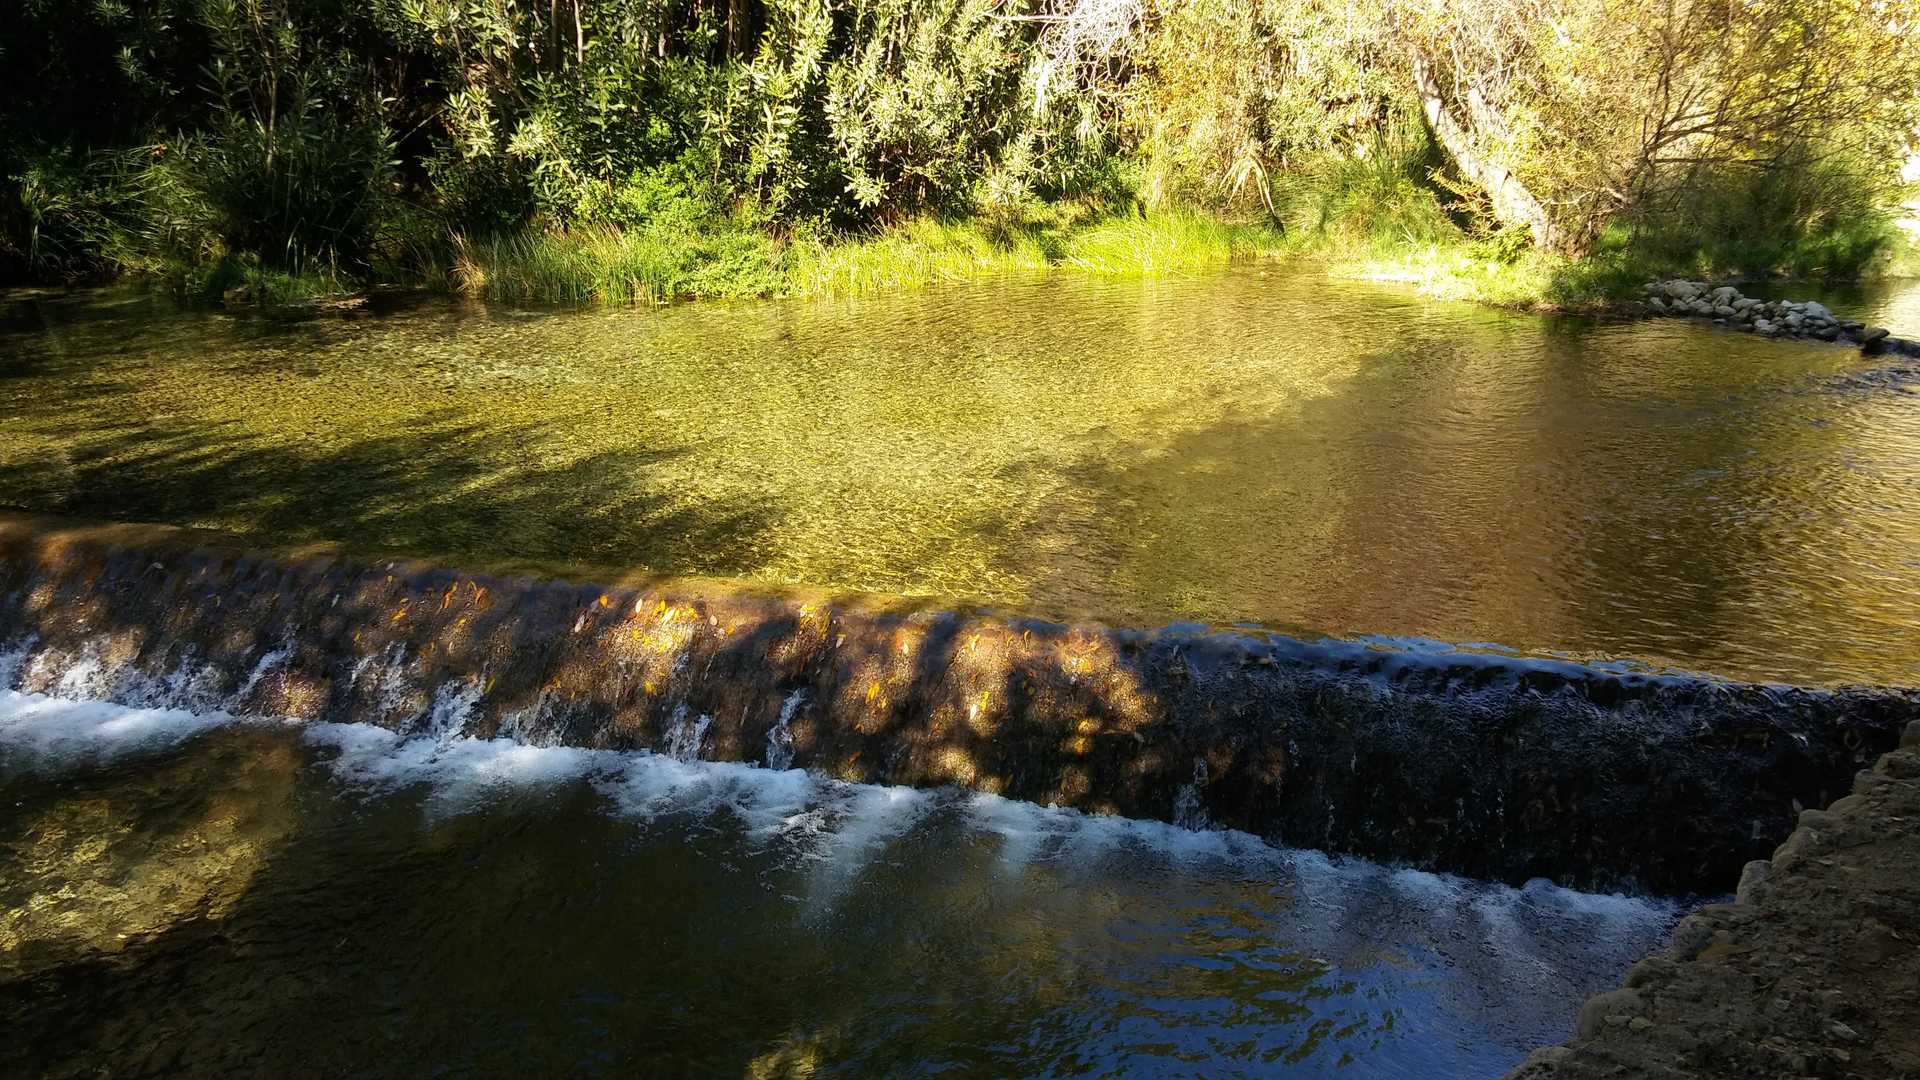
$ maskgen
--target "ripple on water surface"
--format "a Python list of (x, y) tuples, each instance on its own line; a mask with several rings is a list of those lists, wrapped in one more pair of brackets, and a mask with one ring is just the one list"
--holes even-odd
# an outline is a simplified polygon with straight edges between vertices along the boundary
[(41, 1074), (170, 1071), (198, 1074), (391, 1072), (915, 1075), (1488, 1076), (1568, 1032), (1577, 1005), (1657, 944), (1678, 912), (1673, 902), (1575, 893), (1540, 883), (1517, 889), (1272, 848), (1250, 837), (1041, 808), (973, 793), (847, 785), (802, 773), (635, 754), (399, 735), (366, 725), (293, 725), (0, 692), (0, 851), (0, 1026), (34, 1036), (0, 1043), (0, 1069)]
[(1915, 379), (1834, 346), (1770, 341), (1666, 321), (1616, 324), (1491, 313), (1277, 270), (1245, 268), (1190, 279), (1112, 282), (1059, 277), (856, 302), (696, 304), (655, 311), (514, 311), (426, 300), (383, 314), (295, 319), (171, 313), (123, 296), (11, 302), (0, 332), (0, 502), (30, 508), (225, 528), (272, 541), (337, 540), (359, 549), (489, 563), (629, 567), (982, 602), (1059, 617), (1256, 624), (1311, 633), (1407, 636), (1627, 659), (1762, 680), (1920, 682), (1920, 405)]

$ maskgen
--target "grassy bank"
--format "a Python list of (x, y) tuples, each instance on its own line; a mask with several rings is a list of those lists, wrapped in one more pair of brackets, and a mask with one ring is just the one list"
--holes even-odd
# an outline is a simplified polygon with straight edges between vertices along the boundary
[[(246, 255), (202, 254), (192, 261), (145, 256), (120, 263), (121, 276), (146, 280), (190, 302), (261, 306), (322, 302), (381, 285), (444, 292), (510, 303), (652, 304), (707, 299), (852, 297), (904, 292), (925, 287), (1051, 273), (1140, 278), (1200, 272), (1242, 261), (1282, 259), (1319, 266), (1333, 279), (1393, 284), (1435, 299), (1538, 312), (1602, 311), (1636, 296), (1641, 282), (1660, 277), (1828, 276), (1832, 239), (1758, 253), (1673, 244), (1668, 251), (1626, 234), (1607, 236), (1591, 255), (1578, 259), (1538, 250), (1511, 232), (1477, 233), (1453, 218), (1430, 191), (1407, 184), (1405, 167), (1390, 175), (1324, 178), (1265, 220), (1235, 222), (1197, 211), (1143, 212), (1080, 201), (1032, 204), (1017, 214), (911, 218), (879, 230), (851, 233), (775, 229), (743, 215), (677, 215), (636, 225), (588, 224), (565, 228), (526, 227), (479, 238), (427, 228), (393, 230), (357, 273), (317, 260), (276, 268)], [(1920, 263), (1908, 234), (1892, 228), (1867, 258), (1846, 259), (1840, 277), (1867, 272), (1911, 273)]]
[(758, 297), (846, 297), (906, 291), (927, 286), (1064, 270), (1110, 276), (1149, 276), (1193, 271), (1283, 253), (1288, 247), (1279, 232), (1263, 226), (1232, 224), (1197, 214), (1107, 217), (1067, 212), (1021, 221), (914, 219), (873, 234), (834, 238), (805, 234), (780, 236), (747, 224), (724, 222), (677, 230), (595, 228), (523, 232), (486, 240), (455, 239), (449, 267), (400, 272), (402, 283), (504, 301), (654, 303), (677, 300)]

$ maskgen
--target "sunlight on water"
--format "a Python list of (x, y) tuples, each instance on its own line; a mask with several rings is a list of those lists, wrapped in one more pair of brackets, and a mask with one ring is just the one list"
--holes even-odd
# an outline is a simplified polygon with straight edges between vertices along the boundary
[(1671, 322), (1623, 324), (1505, 315), (1261, 268), (1180, 280), (1095, 282), (1065, 277), (853, 302), (700, 304), (658, 310), (520, 311), (416, 300), (386, 314), (292, 318), (170, 313), (153, 301), (109, 293), (9, 302), (0, 311), (0, 505), (225, 528), (274, 544), (333, 539), (356, 549), (506, 566), (630, 568), (942, 598), (1137, 625), (1184, 619), (1321, 633), (1407, 636), (1652, 662), (1742, 678), (1920, 683), (1920, 500), (1920, 378), (1835, 346), (1777, 342)]

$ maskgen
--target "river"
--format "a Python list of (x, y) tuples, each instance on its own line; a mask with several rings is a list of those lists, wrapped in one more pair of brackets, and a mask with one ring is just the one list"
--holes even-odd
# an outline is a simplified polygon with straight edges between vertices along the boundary
[[(900, 595), (1129, 626), (1185, 621), (1414, 644), (1427, 641), (1801, 683), (1920, 683), (1920, 407), (1920, 377), (1836, 346), (1768, 341), (1688, 324), (1515, 316), (1257, 266), (1186, 279), (1109, 281), (1065, 276), (858, 301), (693, 304), (656, 310), (525, 311), (436, 300), (384, 301), (376, 311), (297, 317), (185, 313), (138, 294), (13, 295), (0, 327), (0, 506), (219, 528), (280, 545), (314, 540), (480, 566), (631, 569)], [(1852, 310), (1897, 315), (1920, 303), (1920, 289), (1881, 288)]]

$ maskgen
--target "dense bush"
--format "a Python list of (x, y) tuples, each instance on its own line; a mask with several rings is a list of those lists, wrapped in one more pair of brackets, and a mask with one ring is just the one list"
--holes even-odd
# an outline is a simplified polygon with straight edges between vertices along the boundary
[[(97, 0), (0, 4), (0, 273), (70, 279), (132, 268), (210, 290), (242, 273), (475, 278), (482, 264), (546, 266), (527, 281), (587, 281), (583, 260), (612, 259), (634, 296), (767, 290), (782, 259), (825, 268), (820, 244), (910, 222), (976, 220), (981, 227), (919, 262), (957, 267), (1069, 258), (1061, 222), (1114, 218), (1110, 236), (1142, 238), (1141, 211), (1171, 221), (1189, 210), (1284, 228), (1302, 241), (1366, 248), (1447, 244), (1510, 265), (1526, 246), (1714, 269), (1857, 273), (1883, 248), (1900, 165), (1920, 119), (1920, 85), (1892, 59), (1920, 16), (1920, 0), (1763, 0), (1733, 8), (1713, 0), (693, 0)], [(609, 279), (563, 292), (618, 292)]]

